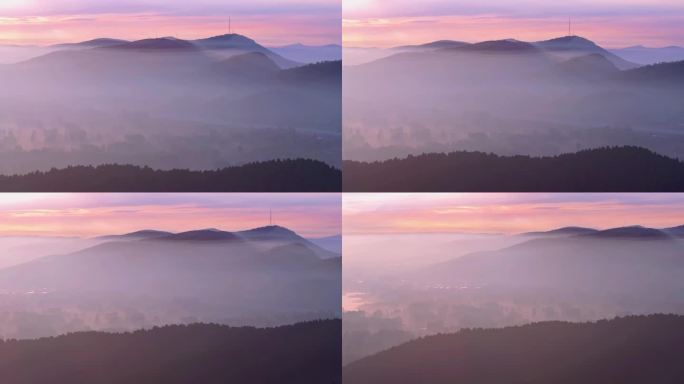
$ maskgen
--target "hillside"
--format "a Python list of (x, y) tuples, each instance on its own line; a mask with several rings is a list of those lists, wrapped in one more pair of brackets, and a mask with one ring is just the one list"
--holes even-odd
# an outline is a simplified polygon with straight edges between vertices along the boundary
[[(262, 232), (261, 236), (247, 236), (242, 232), (229, 232), (216, 229), (204, 229), (173, 233), (146, 230), (116, 237), (102, 237), (89, 240), (76, 249), (60, 251), (54, 247), (39, 249), (25, 261), (0, 269), (0, 292), (13, 294), (0, 296), (0, 335), (6, 338), (31, 339), (87, 330), (108, 331), (127, 331), (172, 324), (213, 323), (231, 325), (273, 326), (339, 316), (341, 296), (341, 256), (323, 249), (283, 227), (263, 227), (250, 232)], [(278, 232), (291, 233), (284, 239)], [(34, 292), (42, 292), (39, 298)]]
[(652, 315), (647, 316), (618, 318), (591, 323), (576, 324), (561, 322), (546, 322), (510, 328), (465, 330), (454, 334), (431, 336), (411, 342), (353, 363), (344, 368), (343, 375), (345, 384), (458, 383), (565, 384), (634, 383), (671, 384), (684, 382), (684, 367), (681, 363), (681, 355), (684, 351), (684, 316)]
[(411, 191), (428, 192), (615, 192), (684, 191), (684, 163), (637, 147), (610, 147), (587, 150), (551, 157), (505, 156), (476, 152), (434, 153), (376, 162), (344, 161), (343, 185), (346, 192), (376, 192), (385, 191), (406, 192)]
[(61, 383), (119, 384), (124, 383), (168, 384), (205, 383), (286, 383), (301, 384), (340, 383), (340, 366), (341, 320), (326, 320), (267, 329), (247, 328), (233, 328), (225, 326), (196, 324), (184, 326), (170, 326), (122, 334), (114, 334), (87, 332), (30, 341), (25, 340), (0, 342), (0, 375), (4, 382), (16, 384)]
[(155, 170), (151, 168), (126, 165), (78, 166), (14, 176), (0, 176), (0, 191), (7, 192), (191, 192), (286, 192), (294, 191), (303, 192), (333, 192), (341, 190), (341, 171), (319, 161), (298, 159), (300, 160), (274, 160), (208, 171), (174, 170)]

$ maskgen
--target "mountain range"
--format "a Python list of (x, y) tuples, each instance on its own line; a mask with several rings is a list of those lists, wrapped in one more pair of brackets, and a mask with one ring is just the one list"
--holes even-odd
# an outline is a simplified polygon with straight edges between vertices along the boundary
[(287, 57), (295, 61), (305, 63), (314, 63), (324, 61), (342, 61), (342, 47), (337, 44), (333, 44), (317, 46), (298, 44), (292, 44), (290, 45), (274, 47), (269, 47), (270, 50), (282, 56)]
[[(0, 270), (0, 292), (14, 292), (19, 295), (17, 300), (3, 303), (0, 294), (0, 305), (6, 313), (22, 313), (0, 325), (0, 336), (23, 338), (53, 336), (78, 330), (132, 330), (150, 326), (194, 322), (209, 322), (238, 325), (276, 325), (299, 321), (338, 317), (340, 310), (341, 255), (324, 249), (288, 229), (275, 225), (239, 232), (228, 232), (215, 229), (204, 229), (178, 233), (148, 230), (87, 240), (95, 244), (71, 253), (45, 256)], [(50, 318), (45, 315), (54, 307), (62, 308), (61, 314)], [(39, 300), (34, 299), (30, 292), (43, 292), (44, 296)], [(23, 321), (34, 325), (14, 328)]]
[(345, 66), (344, 103), (345, 130), (343, 159), (348, 160), (384, 160), (415, 155), (461, 151), (492, 153), (503, 156), (551, 156), (604, 147), (623, 146), (639, 147), (676, 159), (681, 158), (684, 141), (680, 128), (684, 119), (678, 100), (683, 96), (684, 61), (642, 66), (629, 62), (589, 40), (578, 36), (566, 36), (545, 41), (527, 42), (510, 39), (468, 43), (453, 41), (440, 41), (420, 46), (402, 47), (387, 52), (391, 55), (363, 64)]
[[(345, 296), (351, 304), (344, 315), (345, 329), (344, 359), (347, 363), (413, 339), (431, 335), (455, 332), (465, 328), (493, 328), (549, 321), (587, 322), (627, 315), (647, 315), (657, 313), (684, 314), (684, 302), (681, 293), (684, 288), (684, 226), (656, 228), (633, 225), (599, 229), (575, 226), (513, 235), (497, 234), (483, 235), (416, 235), (384, 239), (370, 238), (363, 242), (372, 252), (360, 249), (352, 239), (347, 251), (344, 276)], [(415, 379), (416, 382), (433, 382), (428, 379)]]
[(681, 282), (684, 277), (684, 259), (681, 252), (684, 239), (681, 234), (681, 227), (662, 229), (657, 229), (638, 226), (629, 226), (600, 230), (594, 230), (586, 228), (565, 228), (549, 232), (528, 234), (531, 239), (515, 245), (495, 251), (477, 252), (432, 266), (421, 273), (421, 278), (427, 281), (470, 286), (485, 286), (495, 289), (506, 287), (512, 290), (529, 289), (551, 292), (582, 292), (589, 293), (600, 292), (604, 295), (614, 294), (637, 298), (642, 301), (649, 298), (654, 302), (680, 301)]
[(640, 45), (617, 49), (610, 49), (610, 52), (631, 62), (643, 65), (658, 64), (656, 63), (682, 61), (684, 60), (684, 47), (676, 46), (670, 46), (657, 48), (645, 47), (641, 45)]
[(589, 323), (545, 322), (499, 329), (466, 329), (453, 334), (442, 334), (415, 340), (350, 364), (343, 369), (344, 383), (355, 384), (415, 383), (427, 382), (436, 384), (462, 382), (489, 384), (505, 382), (534, 384), (549, 383), (567, 384), (576, 383), (640, 383), (673, 384), (684, 380), (684, 370), (678, 360), (684, 349), (684, 317), (672, 315), (651, 315), (626, 317)]
[[(0, 79), (7, 88), (0, 106), (4, 126), (10, 127), (0, 137), (0, 174), (25, 174), (70, 166), (131, 165), (165, 171), (174, 169), (211, 170), (279, 159), (302, 159), (319, 161), (335, 167), (340, 167), (342, 64), (338, 61), (306, 64), (287, 59), (246, 36), (231, 34), (189, 41), (168, 37), (126, 41), (105, 38), (73, 44), (49, 47), (49, 52), (17, 63), (0, 65)], [(17, 161), (1, 161), (11, 158)]]

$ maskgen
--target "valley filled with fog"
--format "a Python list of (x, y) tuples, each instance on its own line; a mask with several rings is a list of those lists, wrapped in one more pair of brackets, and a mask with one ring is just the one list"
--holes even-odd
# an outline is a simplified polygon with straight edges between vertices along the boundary
[[(684, 151), (684, 112), (682, 108), (684, 60), (675, 54), (667, 55), (660, 50), (641, 50), (640, 63), (656, 63), (649, 66), (631, 62), (619, 56), (620, 50), (609, 51), (580, 36), (567, 36), (544, 41), (526, 42), (511, 39), (470, 43), (447, 40), (421, 45), (398, 47), (384, 50), (351, 48), (345, 50), (344, 85), (344, 160), (375, 161), (430, 152), (479, 151), (507, 155), (548, 156), (607, 146), (638, 146), (674, 158), (681, 158)], [(674, 60), (663, 64), (662, 58)]]
[(318, 160), (339, 167), (341, 159), (341, 61), (322, 61), (335, 57), (334, 47), (280, 47), (282, 53), (298, 52), (297, 57), (311, 61), (300, 62), (289, 59), (242, 35), (231, 34), (190, 41), (169, 37), (131, 41), (104, 39), (46, 47), (4, 46), (0, 48), (0, 79), (4, 88), (0, 101), (0, 174), (20, 174), (79, 165), (128, 164), (166, 170), (176, 168), (198, 170), (214, 169), (259, 161), (302, 158)]
[(269, 226), (247, 231), (231, 232), (210, 229), (179, 233), (146, 230), (125, 235), (115, 235), (88, 239), (68, 238), (1, 238), (0, 244), (0, 339), (32, 339), (82, 331), (122, 332), (174, 324), (211, 323), (235, 326), (273, 326), (340, 317), (341, 277), (341, 257), (333, 238), (308, 240), (283, 227)]
[(454, 332), (466, 328), (493, 328), (556, 320), (583, 322), (614, 318), (618, 316), (663, 313), (684, 314), (684, 301), (681, 296), (684, 286), (684, 227), (658, 229), (635, 226), (601, 230), (573, 226), (552, 231), (512, 235), (500, 234), (434, 234), (344, 235), (345, 259), (343, 279), (343, 359), (346, 364), (422, 336)]

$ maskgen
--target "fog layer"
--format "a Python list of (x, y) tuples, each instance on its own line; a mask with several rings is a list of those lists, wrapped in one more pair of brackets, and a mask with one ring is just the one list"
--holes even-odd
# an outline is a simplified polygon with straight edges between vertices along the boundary
[(348, 363), (419, 336), (456, 331), (463, 328), (491, 328), (553, 320), (581, 322), (634, 314), (671, 313), (684, 314), (684, 300), (680, 294), (684, 289), (684, 245), (681, 228), (657, 229), (638, 227), (627, 227), (600, 231), (574, 228), (512, 236), (506, 235), (440, 235), (345, 236), (344, 297), (344, 362)]
[[(291, 61), (242, 36), (233, 34), (193, 41), (164, 38), (127, 42), (100, 39), (95, 42), (51, 47), (49, 53), (11, 64), (0, 65), (0, 79), (4, 90), (0, 98), (0, 173), (24, 173), (71, 165), (128, 164), (164, 169), (180, 168), (209, 169), (279, 158), (310, 158), (336, 165), (340, 164), (341, 96), (341, 62), (329, 62), (305, 65)], [(29, 48), (5, 47), (0, 54), (15, 57)]]
[(426, 152), (445, 152), (459, 150), (491, 152), (502, 155), (552, 155), (605, 146), (628, 145), (644, 147), (671, 157), (681, 157), (684, 152), (684, 111), (681, 106), (684, 62), (660, 64), (642, 68), (580, 37), (569, 36), (547, 41), (530, 43), (513, 40), (492, 41), (473, 44), (447, 41), (391, 50), (391, 55), (364, 64), (344, 66), (344, 158), (352, 160), (381, 160)]
[(170, 324), (213, 323), (233, 325), (271, 326), (340, 316), (341, 262), (340, 255), (322, 248), (282, 227), (265, 227), (253, 230), (233, 233), (214, 230), (202, 230), (176, 234), (152, 231), (64, 243), (58, 250), (53, 239), (19, 243), (6, 247), (10, 258), (2, 260), (4, 267), (0, 269), (0, 338), (36, 338), (86, 330), (117, 331), (132, 330)]

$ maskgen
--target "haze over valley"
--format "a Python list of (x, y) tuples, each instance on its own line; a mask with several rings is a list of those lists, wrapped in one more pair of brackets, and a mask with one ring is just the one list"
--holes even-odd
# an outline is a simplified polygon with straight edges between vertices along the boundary
[[(684, 301), (681, 296), (684, 273), (684, 227), (675, 224), (677, 214), (681, 212), (681, 199), (658, 195), (649, 198), (648, 194), (568, 195), (559, 196), (526, 194), (495, 195), (479, 198), (466, 195), (430, 194), (431, 199), (401, 195), (387, 200), (382, 207), (365, 195), (344, 202), (350, 214), (345, 229), (345, 260), (343, 280), (344, 334), (343, 360), (345, 365), (423, 336), (456, 332), (468, 328), (497, 328), (554, 321), (581, 323), (634, 315), (684, 314)], [(376, 221), (386, 211), (396, 212)], [(587, 226), (593, 221), (596, 227)]]
[[(51, 375), (67, 383), (81, 376), (99, 384), (131, 379), (153, 383), (224, 380), (271, 382), (333, 382), (339, 381), (341, 297), (341, 253), (339, 197), (332, 194), (112, 194), (9, 194), (0, 204), (0, 322), (0, 355), (7, 356), (0, 365), (0, 374), (19, 383), (40, 383)], [(38, 369), (32, 368), (42, 353), (57, 354), (61, 362)], [(255, 361), (271, 366), (271, 374), (261, 372)], [(302, 340), (302, 346), (293, 348), (290, 339)], [(138, 351), (137, 358), (121, 351)], [(124, 369), (111, 362), (126, 361)], [(78, 374), (66, 367), (80, 367)], [(299, 233), (285, 226), (298, 227)]]
[(377, 54), (370, 61), (346, 62), (344, 72), (344, 156), (345, 160), (374, 161), (432, 152), (478, 151), (503, 155), (549, 156), (608, 146), (638, 146), (674, 158), (680, 158), (684, 152), (684, 115), (681, 107), (684, 58), (676, 55), (664, 56), (660, 50), (641, 50), (642, 57), (633, 63), (622, 50), (607, 50), (583, 36), (570, 35), (536, 41), (505, 39), (475, 42), (445, 40), (380, 50), (385, 57), (379, 58), (378, 50), (365, 48), (363, 52)]
[[(6, 87), (0, 105), (0, 157), (3, 165), (0, 170), (4, 174), (19, 174), (77, 165), (130, 164), (167, 170), (175, 168), (199, 170), (212, 169), (258, 161), (301, 158), (313, 159), (340, 167), (341, 63), (333, 61), (305, 64), (288, 59), (241, 35), (227, 34), (190, 41), (169, 37), (129, 41), (102, 39), (48, 48), (52, 52), (22, 61), (0, 66), (0, 79)], [(18, 47), (6, 47), (3, 52), (25, 49)]]

